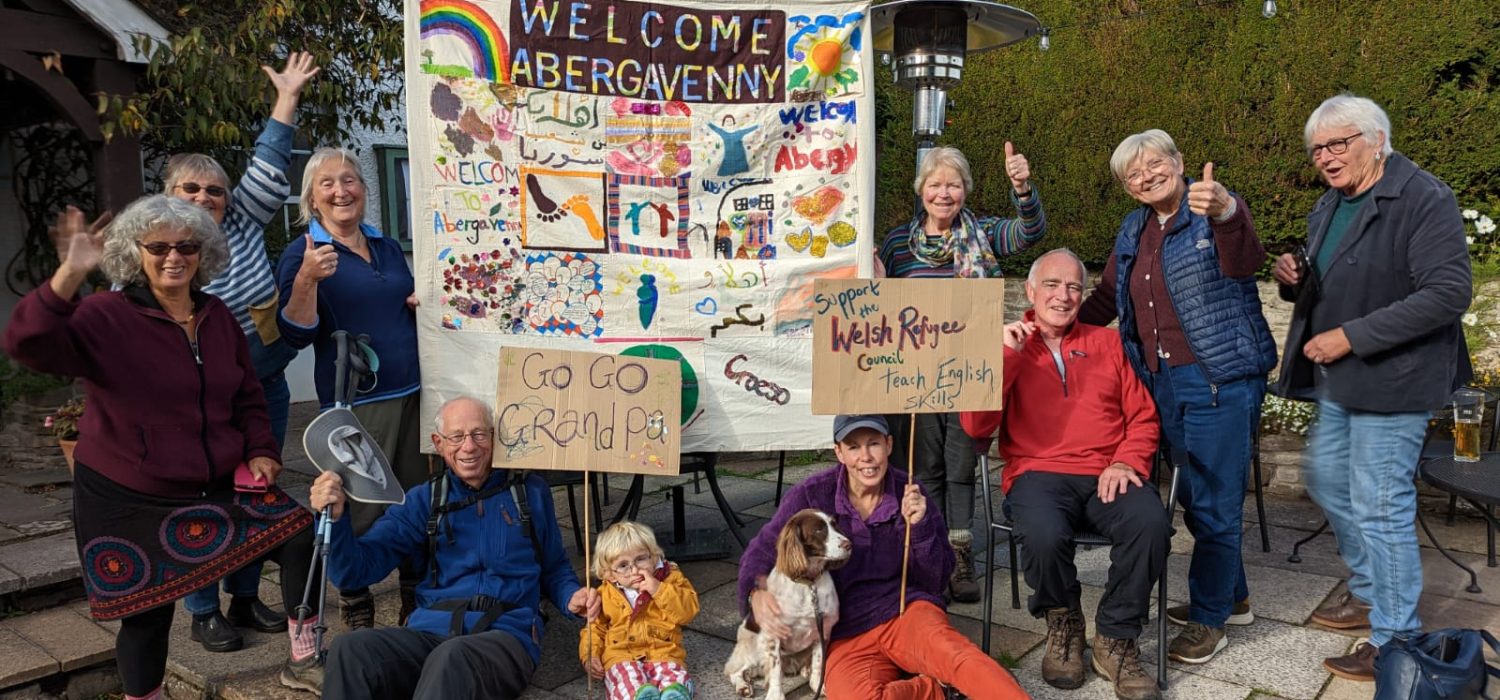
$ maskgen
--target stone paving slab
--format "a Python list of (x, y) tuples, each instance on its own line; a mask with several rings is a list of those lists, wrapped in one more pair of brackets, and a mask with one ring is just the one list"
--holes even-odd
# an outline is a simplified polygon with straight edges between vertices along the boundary
[(0, 547), (0, 566), (20, 576), (22, 588), (34, 588), (79, 578), (80, 574), (77, 551), (72, 533), (65, 532)]
[(1321, 694), (1318, 700), (1373, 700), (1375, 692), (1375, 683), (1365, 683), (1348, 680), (1336, 677), (1331, 677), (1330, 681)]
[(57, 673), (60, 666), (56, 660), (39, 647), (10, 629), (0, 627), (0, 689), (19, 685)]
[(23, 577), (0, 564), (0, 596), (21, 590), (23, 586)]
[(10, 471), (0, 475), (0, 482), (23, 489), (31, 489), (52, 486), (62, 486), (71, 485), (73, 480), (71, 472), (63, 466), (54, 468), (18, 471)]
[(66, 519), (71, 509), (71, 502), (63, 502), (43, 494), (26, 493), (12, 488), (0, 489), (0, 523), (15, 528), (26, 523), (41, 520), (53, 520)]
[(32, 643), (57, 661), (61, 671), (66, 672), (112, 659), (115, 655), (115, 635), (69, 608), (53, 608), (33, 614), (24, 615), (4, 621), (1, 625)]
[[(1290, 700), (1310, 700), (1316, 697), (1330, 676), (1321, 666), (1322, 658), (1343, 654), (1351, 647), (1351, 640), (1347, 637), (1329, 632), (1270, 620), (1259, 620), (1251, 626), (1233, 628), (1230, 644), (1211, 661), (1202, 665), (1189, 667), (1172, 662), (1170, 667), (1241, 686), (1245, 689), (1261, 689)], [(1142, 657), (1155, 659), (1156, 647), (1154, 635), (1149, 635), (1141, 645)], [(1169, 639), (1178, 630), (1169, 629)]]
[(23, 538), (24, 536), (21, 532), (7, 527), (0, 526), (0, 546)]
[[(1048, 685), (1041, 678), (1041, 661), (1046, 649), (1040, 647), (1022, 659), (1021, 665), (1013, 671), (1018, 681), (1035, 700), (1116, 700), (1112, 684), (1087, 666), (1085, 684), (1076, 690), (1061, 690)], [(1168, 687), (1162, 696), (1167, 700), (1242, 700), (1247, 694), (1246, 688), (1207, 677), (1169, 668), (1168, 677)], [(1156, 672), (1155, 661), (1146, 661), (1143, 655), (1142, 668), (1154, 678)], [(1091, 651), (1086, 651), (1085, 659), (1091, 658)]]

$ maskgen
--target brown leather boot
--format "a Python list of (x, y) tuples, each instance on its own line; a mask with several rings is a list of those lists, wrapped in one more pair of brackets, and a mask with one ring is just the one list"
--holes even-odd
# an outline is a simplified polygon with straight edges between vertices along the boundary
[(1371, 606), (1354, 597), (1345, 589), (1343, 592), (1313, 612), (1311, 616), (1311, 621), (1323, 626), (1335, 629), (1354, 629), (1370, 626), (1369, 617)]
[(949, 590), (953, 601), (963, 603), (974, 603), (979, 602), (982, 596), (976, 577), (972, 552), (972, 543), (960, 544), (951, 544), (955, 554), (955, 568), (950, 578)]
[(1048, 626), (1047, 635), (1047, 645), (1042, 664), (1043, 679), (1048, 684), (1061, 689), (1076, 689), (1084, 683), (1085, 677), (1083, 655), (1085, 623), (1080, 610), (1068, 608), (1054, 608), (1044, 611)]
[(1375, 662), (1379, 652), (1379, 648), (1366, 642), (1359, 642), (1351, 653), (1343, 656), (1326, 658), (1323, 662), (1324, 668), (1334, 675), (1349, 680), (1361, 682), (1373, 682), (1375, 677)]
[(1161, 700), (1161, 695), (1154, 678), (1146, 674), (1140, 665), (1138, 648), (1135, 639), (1115, 639), (1096, 634), (1092, 647), (1092, 664), (1096, 672), (1112, 682), (1116, 696), (1121, 700)]

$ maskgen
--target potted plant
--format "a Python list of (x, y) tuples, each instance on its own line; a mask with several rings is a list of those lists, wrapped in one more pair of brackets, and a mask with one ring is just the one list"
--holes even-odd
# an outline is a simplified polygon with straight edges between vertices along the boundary
[(65, 402), (52, 414), (47, 416), (44, 421), (44, 426), (52, 430), (57, 439), (71, 473), (74, 466), (73, 452), (76, 446), (79, 433), (78, 424), (85, 410), (85, 403), (83, 397), (75, 397)]

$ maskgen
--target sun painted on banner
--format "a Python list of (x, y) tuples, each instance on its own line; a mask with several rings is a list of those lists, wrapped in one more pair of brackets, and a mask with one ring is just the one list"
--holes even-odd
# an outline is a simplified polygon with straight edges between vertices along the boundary
[(421, 302), (416, 311), (424, 362), (424, 412), (429, 418), (443, 398), (494, 384), (499, 348), (522, 347), (614, 353), (640, 346), (671, 348), (696, 380), (697, 407), (682, 416), (682, 447), (689, 450), (794, 449), (826, 446), (829, 420), (811, 414), (813, 279), (855, 279), (873, 258), (873, 127), (872, 61), (866, 4), (823, 0), (777, 3), (605, 0), (407, 0), (407, 84), (414, 232), (414, 273)]

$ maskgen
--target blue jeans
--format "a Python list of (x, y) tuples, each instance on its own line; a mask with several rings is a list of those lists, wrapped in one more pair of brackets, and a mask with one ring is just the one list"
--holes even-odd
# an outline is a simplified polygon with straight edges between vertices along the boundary
[[(279, 339), (269, 346), (263, 345), (257, 333), (252, 333), (247, 336), (251, 359), (262, 385), (273, 433), (278, 445), (284, 445), (289, 417), (290, 390), (283, 370), (297, 356), (297, 351)], [(224, 590), (232, 596), (256, 596), (262, 571), (261, 563), (253, 563), (224, 577)], [(191, 614), (203, 616), (219, 610), (218, 585), (209, 585), (184, 597), (184, 608)]]
[(1151, 375), (1151, 390), (1160, 415), (1163, 436), (1174, 453), (1186, 453), (1179, 496), (1184, 512), (1184, 520), (1195, 541), (1189, 568), (1189, 620), (1216, 628), (1224, 627), (1235, 602), (1249, 597), (1241, 552), (1243, 506), (1255, 427), (1258, 423), (1267, 380), (1263, 377), (1248, 378), (1212, 386), (1198, 364), (1176, 367), (1165, 367)]
[(1414, 478), (1431, 412), (1378, 413), (1350, 410), (1326, 399), (1319, 401), (1319, 416), (1313, 427), (1301, 469), (1310, 497), (1323, 509), (1336, 536), (1341, 555), (1351, 571), (1347, 587), (1354, 597), (1371, 605), (1371, 644), (1381, 646), (1396, 636), (1404, 638), (1421, 630), (1416, 610), (1424, 581), (1415, 522), (1417, 489)]

